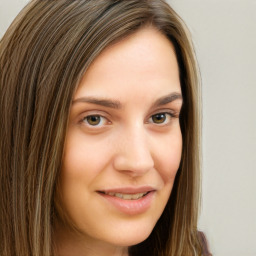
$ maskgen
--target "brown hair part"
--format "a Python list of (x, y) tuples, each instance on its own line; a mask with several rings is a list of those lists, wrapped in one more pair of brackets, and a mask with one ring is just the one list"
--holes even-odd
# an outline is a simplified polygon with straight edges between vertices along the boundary
[(179, 256), (202, 255), (201, 245), (197, 235), (197, 225), (200, 185), (200, 102), (201, 98), (196, 61), (189, 33), (181, 19), (164, 0), (77, 0), (73, 1), (59, 0), (32, 0), (17, 17), (0, 42), (0, 87), (1, 91), (0, 100), (1, 109), (0, 116), (0, 192), (2, 199), (0, 203), (0, 254), (5, 256), (18, 255), (49, 256), (53, 254), (52, 234), (54, 217), (56, 212), (54, 202), (56, 187), (61, 166), (68, 118), (73, 95), (84, 73), (96, 57), (107, 47), (123, 39), (143, 27), (150, 25), (162, 32), (174, 45), (179, 65), (183, 104), (180, 120), (183, 139), (182, 159), (169, 202), (149, 238), (140, 244), (129, 248), (130, 255)]

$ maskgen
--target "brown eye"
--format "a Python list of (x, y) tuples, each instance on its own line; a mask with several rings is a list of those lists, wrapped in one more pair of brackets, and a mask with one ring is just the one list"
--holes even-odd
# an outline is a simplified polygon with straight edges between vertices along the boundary
[(152, 122), (157, 124), (161, 124), (165, 122), (166, 120), (166, 114), (164, 113), (159, 113), (152, 116)]
[(97, 115), (90, 115), (92, 116), (87, 116), (85, 119), (85, 120), (88, 124), (92, 126), (96, 126), (100, 124), (101, 122), (101, 116)]

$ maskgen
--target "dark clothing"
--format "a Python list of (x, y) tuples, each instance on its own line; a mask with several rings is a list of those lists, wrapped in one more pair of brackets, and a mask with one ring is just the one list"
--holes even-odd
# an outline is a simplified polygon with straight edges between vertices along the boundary
[(212, 256), (212, 255), (209, 251), (207, 240), (204, 234), (204, 233), (199, 231), (198, 234), (199, 240), (202, 245), (203, 249), (203, 255), (201, 256)]

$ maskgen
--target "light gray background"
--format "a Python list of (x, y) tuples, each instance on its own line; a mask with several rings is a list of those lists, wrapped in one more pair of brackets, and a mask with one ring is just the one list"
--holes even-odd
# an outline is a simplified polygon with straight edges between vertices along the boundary
[[(256, 149), (256, 14), (256, 0), (168, 0), (174, 9), (183, 17), (191, 31), (195, 45), (202, 76), (203, 89), (203, 188), (202, 207), (199, 228), (205, 232), (208, 238), (213, 256), (256, 256)], [(0, 38), (13, 19), (28, 0), (0, 0)]]

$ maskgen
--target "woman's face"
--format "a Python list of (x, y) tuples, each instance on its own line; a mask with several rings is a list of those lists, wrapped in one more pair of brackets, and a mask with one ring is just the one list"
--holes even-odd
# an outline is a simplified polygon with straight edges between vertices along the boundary
[[(64, 159), (60, 182), (61, 204), (63, 210), (71, 221), (80, 232), (80, 238), (87, 247), (95, 245), (121, 246), (125, 247), (139, 243), (148, 237), (164, 209), (169, 198), (180, 162), (182, 147), (182, 137), (179, 122), (179, 114), (182, 104), (182, 100), (178, 67), (173, 47), (167, 38), (152, 28), (145, 28), (126, 39), (106, 49), (94, 62), (84, 76), (79, 87), (74, 96), (72, 104), (66, 140)], [(69, 232), (62, 226), (62, 233)]]

